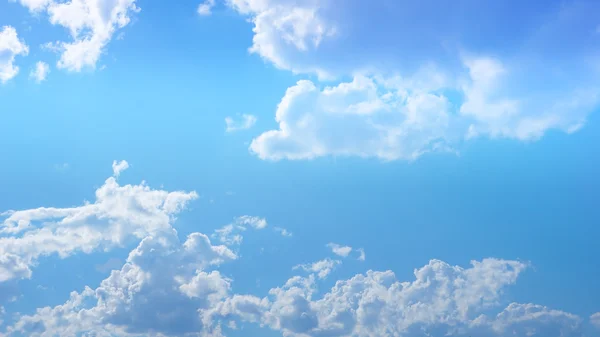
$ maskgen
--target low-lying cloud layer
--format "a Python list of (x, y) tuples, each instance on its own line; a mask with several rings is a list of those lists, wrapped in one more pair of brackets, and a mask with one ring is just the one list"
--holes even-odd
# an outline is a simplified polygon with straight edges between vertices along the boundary
[[(96, 192), (96, 202), (66, 209), (46, 207), (30, 210), (5, 212), (0, 234), (2, 269), (0, 287), (31, 276), (38, 257), (55, 254), (64, 259), (75, 254), (109, 249), (128, 240), (140, 240), (125, 262), (98, 285), (73, 291), (63, 304), (12, 317), (4, 326), (5, 336), (148, 336), (226, 336), (228, 332), (246, 324), (257, 324), (280, 332), (285, 336), (462, 336), (507, 337), (511, 336), (580, 337), (597, 322), (596, 315), (587, 320), (572, 314), (533, 304), (509, 303), (505, 290), (516, 282), (529, 265), (523, 262), (491, 258), (473, 262), (467, 267), (455, 266), (433, 259), (426, 265), (415, 270), (413, 280), (399, 281), (392, 271), (368, 271), (349, 278), (337, 280), (331, 289), (318, 289), (336, 268), (343, 268), (343, 261), (327, 257), (320, 261), (298, 265), (293, 269), (300, 272), (282, 285), (271, 289), (266, 297), (235, 293), (233, 279), (218, 270), (223, 263), (236, 263), (240, 258), (235, 248), (242, 243), (242, 234), (248, 230), (261, 230), (267, 228), (267, 220), (254, 216), (241, 216), (209, 236), (196, 231), (181, 239), (172, 225), (176, 214), (197, 196), (195, 192), (153, 190), (144, 184), (119, 186), (116, 178), (129, 165), (125, 162), (114, 162), (114, 174)], [(332, 256), (348, 257), (354, 249), (330, 242)], [(355, 250), (363, 257), (363, 250)]]

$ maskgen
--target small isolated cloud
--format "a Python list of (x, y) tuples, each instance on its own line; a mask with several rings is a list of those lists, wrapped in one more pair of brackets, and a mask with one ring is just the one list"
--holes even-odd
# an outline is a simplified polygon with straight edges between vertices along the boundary
[(363, 248), (360, 248), (356, 250), (359, 252), (359, 257), (356, 259), (360, 261), (365, 261), (366, 259), (366, 257), (365, 252)]
[(253, 216), (244, 215), (236, 218), (235, 221), (236, 224), (244, 226), (248, 225), (256, 229), (263, 229), (267, 227), (267, 222), (265, 218), (264, 218)]
[(212, 14), (212, 8), (216, 5), (216, 1), (214, 0), (206, 0), (198, 6), (197, 11), (199, 15), (203, 16), (207, 16)]
[(47, 77), (50, 72), (50, 69), (48, 64), (44, 62), (40, 61), (38, 61), (35, 66), (30, 73), (30, 78), (33, 79), (36, 83), (40, 83), (46, 80)]
[(19, 71), (19, 67), (15, 65), (15, 56), (27, 56), (30, 50), (23, 40), (20, 40), (14, 27), (10, 26), (4, 26), (0, 31), (0, 82), (5, 83), (15, 77)]
[(115, 160), (112, 165), (113, 172), (113, 176), (118, 177), (119, 177), (121, 173), (129, 168), (129, 165), (127, 161), (123, 160), (118, 162)]
[(243, 215), (245, 216), (236, 217), (233, 222), (219, 229), (215, 230), (215, 233), (212, 234), (212, 238), (218, 239), (222, 243), (228, 245), (238, 245), (242, 243), (243, 239), (242, 232), (246, 231), (249, 227), (254, 229), (259, 230), (263, 229), (267, 227), (267, 223), (266, 219), (254, 216)]
[(324, 259), (313, 263), (307, 264), (303, 264), (293, 267), (293, 270), (301, 269), (307, 272), (312, 273), (316, 273), (319, 279), (323, 279), (327, 277), (333, 270), (337, 265), (341, 264), (341, 261), (337, 260), (328, 259)]
[(68, 163), (64, 163), (60, 164), (56, 164), (54, 165), (54, 169), (57, 171), (62, 172), (66, 171), (70, 169), (70, 164)]
[(234, 118), (230, 117), (225, 117), (226, 128), (226, 132), (233, 132), (242, 130), (246, 130), (254, 126), (257, 120), (255, 116), (247, 114), (243, 114), (239, 120), (235, 120)]
[(292, 237), (293, 235), (294, 234), (284, 228), (279, 227), (275, 227), (274, 230), (282, 235), (282, 236), (287, 237)]
[(590, 316), (590, 321), (596, 328), (600, 329), (600, 312), (594, 314)]
[(342, 246), (338, 244), (334, 243), (330, 243), (326, 245), (332, 250), (332, 252), (335, 254), (342, 257), (346, 257), (353, 251), (352, 247), (348, 246)]

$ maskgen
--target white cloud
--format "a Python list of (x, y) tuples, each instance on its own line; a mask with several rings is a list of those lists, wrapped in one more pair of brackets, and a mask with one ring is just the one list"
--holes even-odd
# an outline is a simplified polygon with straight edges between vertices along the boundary
[(132, 238), (142, 238), (172, 229), (171, 222), (177, 213), (181, 212), (190, 200), (197, 199), (197, 194), (193, 192), (154, 190), (144, 184), (120, 186), (115, 177), (111, 177), (95, 192), (96, 200), (93, 204), (88, 202), (80, 206), (65, 208), (42, 207), (34, 209), (6, 212), (1, 215), (6, 218), (0, 225), (0, 282), (15, 279), (31, 277), (31, 267), (35, 265), (39, 257), (55, 254), (62, 258), (78, 253), (90, 253), (100, 249), (108, 250), (112, 247), (122, 245)]
[(105, 51), (115, 32), (127, 26), (131, 20), (131, 14), (139, 11), (135, 0), (114, 0), (108, 1), (82, 0), (57, 1), (53, 0), (20, 0), (19, 2), (31, 10), (39, 13), (44, 12), (48, 14), (50, 23), (61, 26), (68, 29), (72, 38), (71, 42), (57, 41), (46, 44), (47, 48), (62, 53), (56, 67), (78, 72), (85, 68), (95, 69), (101, 55)]
[(284, 228), (278, 227), (274, 227), (274, 230), (279, 233), (283, 236), (285, 237), (289, 237), (293, 236), (293, 233)]
[(239, 245), (243, 240), (243, 236), (239, 233), (246, 231), (248, 227), (259, 230), (263, 229), (267, 227), (267, 223), (266, 219), (254, 216), (243, 215), (245, 216), (235, 217), (233, 223), (226, 225), (221, 228), (216, 230), (212, 237), (218, 239), (222, 243), (228, 245)]
[(215, 6), (216, 2), (215, 0), (206, 0), (198, 6), (197, 11), (199, 15), (203, 16), (207, 16), (212, 14), (212, 8)]
[(332, 250), (332, 252), (335, 254), (342, 257), (346, 257), (353, 251), (352, 247), (348, 246), (342, 246), (338, 244), (334, 243), (330, 243), (326, 245)]
[[(63, 305), (38, 309), (34, 315), (22, 317), (8, 330), (9, 334), (23, 334), (29, 336), (78, 335), (82, 333), (91, 336), (127, 335), (136, 336), (149, 333), (165, 336), (182, 336), (194, 333), (201, 333), (204, 329), (197, 310), (211, 307), (227, 296), (230, 290), (231, 281), (212, 268), (222, 263), (234, 260), (238, 257), (225, 246), (213, 246), (205, 235), (193, 232), (183, 243), (180, 243), (174, 230), (155, 236), (146, 237), (130, 254), (126, 262), (119, 270), (115, 270), (94, 290), (88, 287), (81, 293), (72, 292), (70, 299)], [(205, 333), (199, 336), (210, 336), (210, 330)]]
[(356, 250), (359, 252), (359, 257), (357, 259), (360, 261), (365, 261), (366, 259), (365, 250), (363, 248), (360, 248)]
[(301, 269), (307, 272), (314, 273), (321, 279), (326, 278), (333, 270), (337, 265), (341, 264), (341, 262), (337, 260), (328, 259), (324, 259), (313, 263), (307, 264), (303, 264), (293, 267), (293, 270)]
[[(514, 30), (497, 23), (514, 20), (512, 11), (494, 10), (492, 6), (471, 2), (440, 6), (436, 1), (379, 1), (343, 3), (339, 0), (227, 0), (228, 5), (252, 20), (254, 33), (251, 50), (278, 67), (297, 73), (313, 73), (328, 79), (354, 77), (353, 81), (326, 88), (309, 81), (300, 81), (288, 90), (278, 106), (275, 117), (280, 129), (267, 131), (254, 140), (250, 149), (262, 159), (309, 159), (324, 156), (346, 156), (375, 157), (385, 160), (414, 159), (427, 152), (438, 151), (458, 152), (463, 141), (477, 137), (506, 138), (524, 141), (538, 140), (550, 129), (573, 133), (585, 124), (588, 115), (600, 107), (600, 83), (597, 70), (587, 60), (600, 52), (598, 46), (590, 47), (589, 39), (597, 27), (597, 20), (590, 20), (589, 14), (600, 10), (599, 2), (583, 1), (545, 9), (523, 8)], [(420, 80), (419, 72), (433, 65), (437, 71), (429, 82)], [(503, 8), (512, 8), (521, 4), (516, 0), (503, 1)], [(407, 76), (398, 81), (398, 73)]]
[(19, 71), (19, 67), (15, 65), (15, 57), (20, 55), (23, 56), (28, 55), (29, 49), (23, 40), (19, 39), (15, 28), (10, 26), (4, 26), (0, 31), (0, 82), (5, 83), (16, 76)]
[(597, 328), (600, 329), (600, 312), (599, 312), (590, 316), (590, 320), (593, 325)]
[(47, 63), (39, 61), (32, 70), (30, 74), (30, 78), (34, 79), (37, 83), (40, 83), (46, 80), (46, 78), (50, 71), (49, 65)]
[(124, 160), (120, 161), (118, 161), (114, 160), (112, 166), (113, 172), (113, 176), (118, 177), (120, 176), (121, 172), (122, 172), (129, 168), (129, 166), (128, 162)]
[(511, 304), (494, 317), (486, 314), (499, 307), (505, 288), (514, 283), (526, 266), (522, 262), (489, 259), (478, 262), (473, 262), (470, 268), (451, 266), (441, 261), (433, 260), (427, 265), (415, 271), (415, 280), (411, 282), (399, 282), (391, 271), (381, 272), (370, 271), (345, 280), (339, 280), (330, 291), (315, 299), (317, 287), (314, 274), (304, 277), (293, 277), (282, 287), (272, 289), (266, 298), (237, 295), (227, 299), (204, 313), (205, 322), (218, 321), (219, 317), (263, 324), (281, 332), (286, 336), (298, 336), (332, 337), (351, 336), (364, 337), (373, 336), (430, 337), (455, 336), (505, 337), (513, 336), (581, 337), (581, 319), (574, 315), (531, 304)]
[(241, 120), (236, 121), (233, 117), (225, 117), (226, 128), (226, 132), (233, 132), (242, 130), (246, 130), (250, 128), (255, 125), (257, 119), (254, 115), (243, 114), (241, 116)]
[[(551, 128), (571, 133), (585, 123), (586, 116), (593, 111), (600, 101), (600, 90), (575, 89), (561, 96), (547, 97), (541, 102), (521, 93), (511, 92), (512, 81), (506, 82), (505, 77), (520, 78), (520, 74), (512, 73), (497, 60), (484, 58), (466, 60), (461, 81), (450, 81), (444, 73), (432, 68), (424, 68), (409, 78), (372, 76), (355, 76), (352, 82), (344, 82), (332, 87), (319, 88), (312, 81), (302, 80), (288, 89), (278, 106), (275, 117), (280, 129), (266, 131), (251, 141), (250, 150), (262, 159), (272, 160), (291, 159), (310, 159), (325, 156), (346, 156), (375, 157), (383, 160), (414, 159), (426, 153), (436, 151), (457, 152), (463, 142), (477, 136), (499, 137), (523, 140), (536, 140)], [(453, 93), (465, 99), (451, 101), (445, 93)]]
[(318, 48), (322, 40), (335, 35), (336, 29), (321, 17), (321, 8), (326, 6), (329, 1), (302, 0), (293, 2), (272, 0), (228, 0), (227, 4), (242, 14), (250, 16), (254, 26), (254, 32), (253, 43), (250, 51), (273, 63), (278, 68), (290, 70), (296, 73), (301, 72), (315, 72), (326, 78), (327, 74), (317, 67), (307, 66), (309, 67), (299, 66), (290, 61), (291, 55), (297, 53), (305, 55), (310, 51)]

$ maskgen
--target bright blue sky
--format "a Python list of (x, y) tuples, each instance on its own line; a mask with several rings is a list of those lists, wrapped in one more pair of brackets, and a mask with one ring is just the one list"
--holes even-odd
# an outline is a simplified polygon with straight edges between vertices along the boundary
[(0, 272), (0, 336), (257, 336), (445, 336), (600, 336), (600, 263), (598, 190), (600, 157), (600, 23), (596, 1), (501, 2), (463, 0), (448, 6), (439, 1), (239, 0), (185, 1), (0, 0), (0, 191)]

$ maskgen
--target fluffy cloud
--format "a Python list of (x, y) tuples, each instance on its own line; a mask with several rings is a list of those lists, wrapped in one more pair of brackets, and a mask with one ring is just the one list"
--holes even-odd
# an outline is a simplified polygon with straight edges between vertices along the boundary
[[(565, 92), (564, 96), (546, 97), (541, 101), (527, 93), (511, 92), (512, 81), (503, 81), (508, 76), (520, 78), (520, 74), (512, 73), (497, 60), (484, 57), (465, 60), (463, 73), (460, 81), (452, 81), (448, 75), (431, 67), (422, 69), (409, 78), (372, 76), (357, 76), (350, 82), (341, 83), (336, 86), (321, 88), (311, 81), (302, 80), (288, 90), (277, 107), (276, 120), (279, 124), (279, 129), (264, 132), (252, 141), (250, 149), (261, 158), (270, 160), (291, 159), (310, 159), (323, 156), (348, 156), (375, 157), (383, 160), (414, 159), (425, 153), (435, 151), (457, 151), (463, 141), (479, 136), (499, 137), (523, 140), (536, 140), (551, 128), (572, 133), (584, 124), (587, 116), (600, 103), (600, 90), (587, 89), (583, 86)], [(454, 100), (448, 97), (463, 97)]]
[(212, 8), (216, 5), (216, 1), (214, 0), (206, 0), (198, 6), (197, 10), (198, 14), (203, 16), (207, 16), (212, 14)]
[(226, 132), (233, 132), (242, 130), (246, 130), (250, 128), (255, 125), (257, 119), (254, 115), (242, 114), (241, 119), (236, 121), (233, 117), (225, 117), (226, 128)]
[(574, 315), (531, 304), (511, 304), (494, 317), (484, 314), (499, 306), (504, 289), (514, 283), (526, 266), (522, 262), (493, 259), (488, 259), (473, 263), (469, 269), (450, 265), (434, 259), (427, 265), (415, 271), (415, 280), (411, 282), (399, 282), (391, 271), (381, 272), (370, 271), (336, 283), (334, 287), (318, 299), (314, 298), (316, 290), (315, 274), (304, 277), (293, 277), (284, 286), (272, 289), (266, 298), (237, 295), (227, 299), (204, 314), (207, 322), (220, 317), (230, 319), (236, 317), (244, 321), (265, 324), (287, 336), (365, 336), (400, 336), (404, 337), (431, 336), (439, 337), (451, 335), (458, 336), (506, 337), (513, 336), (546, 336), (550, 337), (581, 336), (581, 319)]
[(16, 55), (28, 55), (29, 49), (23, 40), (19, 39), (15, 28), (8, 26), (4, 26), (0, 31), (0, 82), (5, 83), (16, 76), (19, 71), (19, 67), (14, 64)]
[(18, 0), (22, 5), (39, 14), (43, 12), (47, 13), (50, 23), (64, 27), (68, 30), (72, 38), (70, 42), (59, 41), (46, 44), (49, 49), (59, 52), (61, 56), (57, 64), (58, 68), (66, 69), (70, 71), (80, 71), (85, 68), (94, 69), (106, 47), (113, 37), (116, 31), (128, 25), (131, 19), (131, 14), (140, 11), (134, 0), (115, 0), (109, 1), (81, 0), (58, 1), (54, 0)]
[[(197, 310), (212, 307), (229, 295), (231, 281), (212, 268), (222, 263), (237, 259), (236, 255), (225, 246), (213, 246), (207, 236), (199, 233), (192, 233), (184, 242), (180, 242), (174, 230), (157, 236), (145, 237), (129, 255), (127, 261), (120, 270), (115, 270), (94, 290), (88, 287), (81, 293), (72, 293), (71, 298), (63, 305), (38, 309), (34, 315), (21, 317), (8, 331), (9, 335), (24, 334), (30, 336), (78, 335), (84, 333), (90, 336), (132, 335), (137, 336), (150, 333), (166, 336), (202, 335), (203, 325)], [(207, 336), (212, 334), (208, 331)]]
[(40, 62), (37, 62), (33, 70), (31, 72), (29, 77), (36, 81), (34, 82), (40, 83), (46, 80), (46, 78), (50, 71), (49, 65), (47, 63), (39, 61)]
[(348, 246), (342, 246), (338, 244), (334, 243), (330, 243), (326, 245), (332, 250), (332, 252), (335, 254), (342, 257), (346, 257), (353, 251), (352, 247)]
[(6, 212), (2, 214), (5, 218), (0, 227), (0, 281), (31, 277), (31, 266), (35, 264), (39, 257), (55, 254), (63, 259), (77, 252), (90, 253), (99, 249), (107, 250), (114, 246), (122, 245), (132, 238), (141, 239), (149, 235), (171, 230), (171, 222), (176, 214), (183, 210), (189, 201), (197, 198), (197, 194), (193, 192), (154, 190), (143, 183), (139, 185), (119, 185), (116, 179), (116, 175), (128, 166), (126, 162), (120, 162), (114, 172), (115, 176), (108, 178), (103, 185), (96, 190), (96, 201), (92, 203), (87, 202), (81, 206), (66, 208), (43, 207), (34, 209)]
[(307, 264), (303, 264), (295, 266), (293, 270), (301, 269), (307, 272), (314, 273), (321, 279), (326, 278), (333, 270), (337, 266), (342, 263), (339, 260), (325, 259), (313, 263)]
[[(355, 2), (303, 0), (229, 0), (227, 4), (243, 15), (249, 16), (254, 24), (254, 35), (251, 50), (278, 67), (297, 73), (315, 73), (326, 79), (354, 77), (352, 81), (326, 87), (304, 80), (289, 88), (279, 105), (275, 116), (280, 129), (265, 132), (254, 139), (250, 149), (262, 159), (309, 159), (324, 156), (346, 156), (375, 157), (385, 160), (414, 159), (430, 151), (459, 151), (461, 142), (477, 137), (507, 138), (525, 141), (537, 140), (550, 129), (571, 133), (583, 126), (588, 115), (600, 105), (600, 84), (598, 80), (596, 20), (589, 13), (600, 11), (600, 3), (591, 0), (556, 2), (542, 9), (535, 6), (524, 8), (520, 1), (512, 0), (499, 4), (493, 1), (463, 2), (451, 6), (428, 0), (393, 2), (387, 1)], [(519, 19), (515, 20), (515, 8), (519, 8)], [(503, 24), (512, 21), (516, 26)]]

